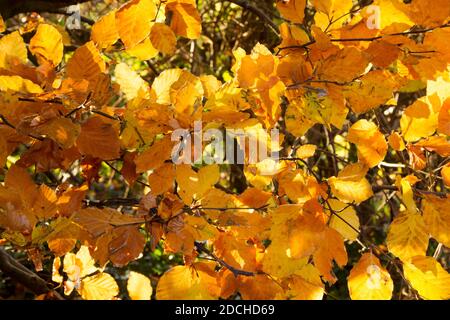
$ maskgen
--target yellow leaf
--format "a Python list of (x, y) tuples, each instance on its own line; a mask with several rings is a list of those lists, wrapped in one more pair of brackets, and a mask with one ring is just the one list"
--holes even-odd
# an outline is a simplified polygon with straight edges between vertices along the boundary
[(124, 92), (127, 99), (131, 100), (137, 97), (141, 97), (143, 98), (148, 97), (149, 91), (149, 86), (147, 82), (143, 80), (140, 76), (125, 63), (119, 63), (115, 69), (116, 82), (119, 83), (122, 92)]
[(170, 16), (170, 27), (174, 32), (177, 35), (185, 37), (189, 39), (196, 39), (200, 37), (201, 31), (201, 19), (194, 2), (188, 2), (184, 0), (170, 0), (166, 5), (165, 12), (166, 10), (166, 16)]
[(306, 4), (306, 0), (277, 0), (276, 4), (278, 9), (282, 16), (293, 23), (302, 23), (305, 15), (304, 10), (305, 12)]
[(178, 266), (174, 267), (165, 273), (159, 280), (156, 290), (156, 299), (161, 300), (212, 300), (217, 299), (220, 295), (220, 288), (217, 281), (214, 269), (215, 264), (199, 263), (195, 263), (192, 267), (188, 266)]
[(177, 68), (175, 69), (168, 69), (163, 71), (154, 81), (152, 85), (152, 88), (155, 92), (157, 99), (156, 103), (163, 104), (170, 104), (171, 102), (170, 89), (173, 84), (179, 80), (181, 76), (185, 71)]
[(111, 300), (117, 296), (119, 292), (119, 288), (116, 282), (112, 276), (106, 273), (100, 273), (93, 276), (85, 278), (81, 281), (81, 285), (79, 291), (83, 299), (88, 300)]
[(129, 296), (133, 300), (150, 300), (153, 291), (150, 279), (143, 275), (139, 273), (131, 271), (127, 282), (127, 288)]
[(175, 35), (171, 28), (165, 24), (161, 23), (155, 23), (152, 27), (150, 34), (150, 40), (152, 44), (156, 49), (165, 54), (171, 55), (175, 53), (176, 46), (177, 40)]
[(38, 94), (43, 92), (42, 88), (36, 84), (29, 80), (18, 76), (0, 76), (0, 91), (5, 91), (22, 92), (34, 94)]
[[(376, 70), (370, 72), (362, 77), (360, 81), (352, 82), (345, 91), (344, 94), (352, 110), (357, 113), (363, 113), (378, 107), (383, 104), (384, 104), (394, 96), (393, 92), (400, 88), (401, 84), (400, 79), (395, 77), (393, 74), (380, 70)], [(382, 53), (385, 54), (385, 49)]]
[(340, 200), (347, 203), (352, 202), (360, 203), (370, 198), (373, 194), (371, 186), (365, 176), (368, 170), (367, 165), (360, 163), (347, 165), (342, 171), (339, 172), (338, 177), (332, 177), (328, 179), (333, 194)]
[(63, 56), (63, 52), (64, 46), (63, 47), (62, 37), (59, 31), (54, 27), (48, 24), (40, 24), (37, 29), (36, 33), (30, 41), (29, 49), (37, 58), (41, 65), (43, 61), (47, 61), (51, 63), (56, 67), (61, 61)]
[(65, 255), (64, 260), (64, 266), (63, 270), (71, 281), (77, 283), (81, 279), (88, 275), (92, 274), (98, 270), (95, 266), (95, 260), (90, 256), (89, 250), (87, 246), (81, 246), (77, 254), (69, 253)]
[(397, 175), (396, 186), (399, 188), (403, 204), (405, 205), (407, 210), (413, 214), (418, 212), (418, 209), (415, 202), (412, 187), (419, 179), (415, 176), (413, 175), (409, 175), (403, 178)]
[(411, 105), (405, 109), (400, 121), (400, 125), (403, 137), (405, 141), (410, 142), (418, 140), (421, 138), (427, 137), (431, 135), (436, 131), (438, 124), (438, 114), (431, 105), (421, 100), (417, 100)]
[(369, 167), (373, 167), (382, 162), (387, 152), (388, 147), (385, 139), (383, 135), (379, 130), (375, 123), (362, 119), (353, 124), (348, 133), (348, 141), (357, 145), (358, 153), (358, 157), (361, 162), (366, 163)]
[(178, 192), (180, 196), (187, 205), (191, 204), (193, 200), (199, 200), (219, 179), (219, 174), (220, 174), (218, 165), (209, 165), (202, 168), (197, 172), (192, 169), (190, 165), (180, 165), (176, 167), (176, 179), (178, 183), (179, 188)]
[(441, 173), (444, 183), (447, 187), (450, 187), (450, 165), (446, 165), (446, 166), (442, 168)]
[(324, 285), (321, 280), (320, 274), (316, 268), (311, 264), (307, 264), (300, 269), (292, 276), (289, 282), (289, 289), (287, 292), (288, 298), (296, 300), (322, 300), (324, 293)]
[(4, 21), (1, 15), (0, 16), (0, 33), (2, 33), (6, 30), (6, 26)]
[(328, 202), (331, 206), (331, 209), (337, 213), (335, 214), (331, 214), (329, 222), (329, 226), (334, 229), (338, 231), (344, 238), (350, 241), (356, 240), (359, 232), (355, 231), (360, 229), (360, 224), (359, 219), (353, 207), (339, 201), (335, 199), (329, 199)]
[(305, 144), (307, 145), (303, 145), (297, 149), (295, 156), (302, 159), (306, 159), (313, 156), (318, 146), (310, 144)]
[(438, 129), (440, 133), (450, 136), (450, 98), (449, 98), (444, 101), (444, 102), (439, 113), (438, 120)]
[(368, 23), (371, 23), (371, 26), (378, 28), (382, 30), (391, 25), (396, 24), (404, 24), (408, 26), (414, 25), (414, 23), (402, 9), (397, 5), (399, 1), (397, 0), (375, 0), (371, 6), (364, 7), (361, 14), (366, 17), (368, 17)]
[(155, 19), (156, 11), (156, 7), (152, 0), (133, 0), (128, 2), (116, 12), (116, 25), (118, 33), (126, 48), (129, 49), (133, 48), (146, 38), (150, 34), (151, 26), (151, 20)]
[(404, 262), (408, 262), (413, 256), (425, 255), (429, 240), (429, 234), (423, 218), (420, 214), (407, 211), (404, 211), (399, 214), (390, 225), (387, 237), (387, 245), (390, 252), (398, 257)]
[(350, 296), (352, 300), (389, 300), (392, 298), (393, 286), (393, 282), (389, 274), (386, 269), (382, 267), (377, 257), (376, 257), (371, 253), (364, 253), (356, 265), (351, 269), (348, 279), (348, 284)]
[(315, 25), (319, 27), (324, 30), (329, 26), (330, 22), (334, 22), (331, 25), (332, 28), (338, 28), (342, 26), (348, 19), (350, 15), (348, 14), (353, 6), (352, 0), (313, 0), (312, 2), (313, 6), (317, 9), (317, 11), (314, 17)]
[(447, 247), (450, 247), (450, 211), (448, 210), (450, 203), (450, 197), (442, 198), (430, 195), (426, 195), (423, 201), (423, 216), (424, 222), (428, 229), (431, 236), (441, 243)]
[(389, 137), (388, 142), (389, 140), (389, 144), (394, 150), (398, 151), (402, 151), (405, 150), (406, 147), (402, 137), (401, 136), (398, 132), (393, 132)]
[(411, 263), (405, 263), (403, 266), (404, 274), (406, 278), (410, 283), (414, 289), (418, 291), (419, 295), (425, 299), (434, 300), (446, 300), (450, 299), (450, 275), (433, 257), (419, 256), (412, 259)]
[(151, 42), (149, 37), (147, 37), (143, 41), (132, 48), (126, 50), (127, 53), (141, 60), (149, 60), (153, 58), (158, 55), (159, 51), (155, 48)]
[(103, 49), (108, 47), (112, 45), (119, 39), (119, 35), (117, 31), (116, 24), (116, 20), (115, 16), (116, 14), (116, 10), (113, 10), (107, 14), (99, 19), (92, 27), (91, 34), (91, 40), (96, 43), (99, 48)]
[(14, 67), (14, 62), (25, 64), (27, 60), (27, 50), (26, 45), (23, 39), (18, 31), (16, 31), (4, 36), (0, 40), (0, 68), (9, 69)]
[(61, 261), (60, 257), (56, 257), (53, 262), (52, 267), (52, 281), (53, 281), (60, 284), (63, 282), (63, 277), (60, 273), (59, 270), (61, 266)]
[(267, 275), (262, 274), (258, 274), (252, 277), (243, 277), (240, 281), (238, 289), (241, 295), (244, 300), (271, 300), (278, 299), (283, 296), (283, 291), (279, 284), (273, 279)]

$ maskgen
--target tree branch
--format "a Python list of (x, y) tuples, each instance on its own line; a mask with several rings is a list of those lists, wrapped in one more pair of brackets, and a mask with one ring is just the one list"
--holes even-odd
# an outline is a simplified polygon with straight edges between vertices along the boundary
[(0, 0), (0, 13), (5, 20), (21, 13), (36, 12), (48, 12), (56, 10), (61, 8), (80, 3), (92, 1), (90, 0), (59, 0), (55, 1), (51, 0)]
[(34, 293), (37, 294), (43, 294), (47, 293), (52, 292), (54, 296), (58, 299), (63, 300), (63, 297), (56, 292), (50, 287), (47, 282), (36, 274), (25, 267), (17, 261), (6, 252), (4, 248), (0, 248), (0, 270), (12, 278), (16, 281), (22, 284)]
[[(363, 38), (365, 37), (357, 38), (331, 38), (330, 41), (333, 42), (345, 42), (364, 41), (368, 41), (368, 42), (394, 36), (402, 36), (426, 33), (438, 29), (446, 28), (450, 27), (450, 24), (445, 24), (440, 26), (432, 28), (413, 30), (408, 31), (382, 35), (371, 37)], [(278, 53), (283, 50), (292, 49), (298, 49), (302, 48), (304, 49), (317, 42), (313, 40), (301, 45), (295, 45), (283, 47), (278, 48)]]
[(254, 276), (257, 274), (254, 272), (246, 271), (238, 269), (235, 268), (224, 261), (218, 257), (208, 249), (203, 244), (199, 242), (195, 242), (195, 246), (197, 251), (200, 253), (204, 253), (211, 257), (213, 260), (217, 262), (222, 266), (228, 269), (232, 272), (235, 277), (238, 277), (239, 275), (248, 276)]

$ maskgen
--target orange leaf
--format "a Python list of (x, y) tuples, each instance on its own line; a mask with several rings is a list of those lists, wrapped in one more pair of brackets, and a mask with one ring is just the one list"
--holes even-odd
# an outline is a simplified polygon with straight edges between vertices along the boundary
[(81, 153), (85, 155), (89, 155), (95, 157), (106, 160), (117, 159), (120, 155), (120, 145), (118, 137), (118, 131), (111, 122), (104, 121), (100, 116), (95, 116), (90, 118), (82, 125), (80, 134), (78, 137), (76, 144)]
[(133, 48), (146, 38), (150, 34), (151, 26), (151, 20), (155, 18), (156, 12), (156, 7), (152, 0), (132, 0), (127, 3), (116, 12), (116, 24), (118, 33), (126, 48), (129, 49)]
[(62, 37), (58, 30), (54, 27), (48, 24), (40, 24), (37, 29), (36, 33), (33, 37), (30, 42), (30, 50), (38, 59), (41, 65), (45, 61), (50, 61), (55, 67), (61, 62), (63, 55), (63, 49)]
[(99, 52), (92, 41), (85, 44), (77, 49), (74, 54), (68, 62), (66, 70), (68, 76), (75, 79), (85, 79), (89, 81), (95, 81), (99, 74), (105, 72), (106, 68), (106, 65)]
[(176, 41), (177, 43), (176, 37), (174, 33), (170, 27), (162, 23), (155, 23), (152, 27), (150, 34), (150, 40), (153, 46), (158, 50), (165, 54), (171, 55), (174, 54), (176, 47)]
[(166, 16), (171, 16), (170, 23), (170, 28), (174, 31), (176, 35), (182, 36), (191, 39), (196, 39), (200, 37), (201, 31), (201, 19), (194, 2), (190, 2), (183, 0), (170, 0), (166, 5)]

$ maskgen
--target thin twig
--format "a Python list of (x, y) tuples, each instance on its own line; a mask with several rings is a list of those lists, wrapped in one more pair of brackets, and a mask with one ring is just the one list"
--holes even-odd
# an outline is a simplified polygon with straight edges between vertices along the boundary
[(195, 246), (197, 251), (200, 253), (205, 253), (221, 265), (231, 271), (236, 278), (240, 275), (245, 276), (255, 276), (256, 274), (257, 273), (253, 272), (242, 270), (235, 268), (224, 261), (218, 257), (212, 252), (208, 249), (206, 248), (204, 244), (199, 242), (195, 242)]

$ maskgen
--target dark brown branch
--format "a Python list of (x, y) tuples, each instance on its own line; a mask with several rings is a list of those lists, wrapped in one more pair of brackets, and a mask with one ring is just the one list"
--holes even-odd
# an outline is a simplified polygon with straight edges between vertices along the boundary
[(114, 198), (116, 199), (96, 200), (89, 200), (87, 199), (83, 200), (83, 201), (86, 206), (93, 207), (103, 208), (104, 207), (109, 207), (130, 206), (135, 206), (139, 204), (140, 200), (139, 199), (129, 198)]
[[(65, 10), (61, 9), (56, 9), (51, 10), (45, 11), (49, 13), (59, 14), (67, 16), (71, 16), (73, 13), (74, 12), (69, 12)], [(95, 21), (89, 18), (84, 16), (80, 16), (80, 18), (81, 22), (88, 23), (86, 24), (92, 25), (96, 22)]]
[(195, 246), (198, 253), (204, 253), (210, 257), (215, 261), (219, 263), (222, 267), (224, 267), (228, 269), (232, 272), (235, 277), (238, 277), (239, 275), (246, 276), (254, 276), (258, 273), (237, 269), (227, 263), (215, 255), (215, 254), (205, 247), (205, 245), (199, 242), (195, 242)]
[(36, 12), (47, 12), (54, 11), (58, 9), (70, 6), (75, 4), (92, 1), (90, 0), (59, 0), (55, 1), (51, 0), (0, 0), (0, 13), (5, 20), (21, 13)]
[(4, 248), (0, 248), (0, 270), (10, 277), (16, 281), (20, 283), (36, 294), (44, 294), (52, 292), (54, 296), (58, 299), (63, 300), (63, 298), (49, 286), (47, 282), (36, 274), (25, 267), (17, 261), (6, 252)]
[[(5, 115), (0, 114), (0, 120), (3, 120), (0, 123), (1, 124), (5, 125), (17, 131), (16, 127), (7, 120), (4, 116)], [(28, 134), (27, 136), (34, 139), (41, 141), (44, 141), (45, 138), (40, 136), (35, 136), (31, 134)]]
[[(397, 36), (402, 36), (426, 33), (438, 29), (446, 28), (450, 27), (450, 24), (445, 24), (440, 26), (432, 28), (413, 30), (408, 31), (389, 34), (382, 35), (371, 37), (363, 38), (365, 37), (357, 38), (333, 38), (329, 40), (332, 42), (341, 42), (368, 41), (368, 42), (377, 40), (388, 37)], [(278, 49), (278, 53), (283, 50), (292, 49), (299, 49), (303, 48), (304, 49), (315, 43), (317, 41), (313, 40), (301, 45), (297, 45), (282, 47)]]

